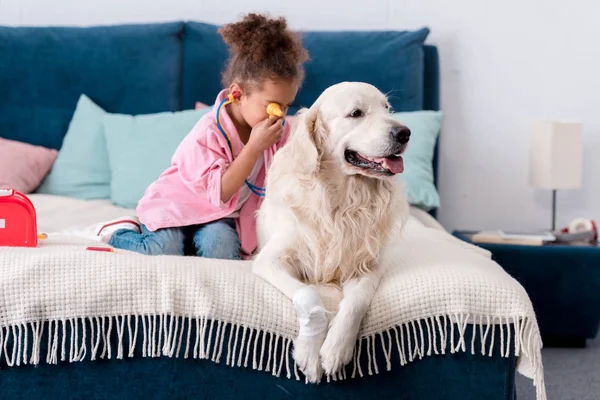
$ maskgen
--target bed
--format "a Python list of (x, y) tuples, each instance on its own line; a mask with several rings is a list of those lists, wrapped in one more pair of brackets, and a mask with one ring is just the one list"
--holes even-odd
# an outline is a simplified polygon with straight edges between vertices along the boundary
[[(515, 374), (519, 371), (536, 383), (538, 399), (545, 399), (539, 331), (531, 303), (523, 288), (494, 263), (486, 252), (451, 237), (435, 219), (435, 208), (412, 206), (405, 237), (399, 239), (388, 262), (393, 264), (363, 322), (352, 362), (338, 374), (317, 385), (305, 384), (291, 356), (295, 326), (293, 309), (288, 299), (250, 274), (250, 262), (215, 261), (191, 257), (149, 257), (126, 253), (101, 253), (84, 251), (92, 243), (78, 232), (91, 223), (133, 213), (133, 209), (118, 207), (109, 199), (84, 199), (58, 194), (31, 193), (38, 215), (38, 230), (49, 234), (35, 249), (7, 248), (0, 250), (0, 382), (3, 398), (169, 399), (180, 398), (290, 398), (515, 399)], [(0, 76), (10, 74), (21, 79), (21, 91), (0, 95), (0, 103), (13, 107), (0, 112), (0, 133), (11, 138), (59, 148), (80, 92), (91, 93), (106, 109), (129, 114), (188, 109), (197, 101), (211, 102), (210, 94), (218, 91), (218, 72), (226, 55), (215, 39), (216, 26), (184, 22), (138, 26), (78, 28), (0, 28), (0, 48), (5, 54), (20, 43), (20, 52), (44, 42), (47, 56), (54, 45), (64, 62), (35, 72), (36, 62), (27, 78), (14, 71), (19, 55), (13, 55), (11, 66), (0, 61)], [(296, 108), (311, 102), (329, 80), (342, 78), (372, 81), (382, 87), (399, 85), (402, 89), (393, 104), (398, 111), (436, 110), (440, 107), (437, 48), (423, 44), (427, 31), (417, 39), (392, 32), (309, 32), (304, 39), (315, 62), (307, 68), (307, 82), (312, 82), (298, 96)], [(118, 68), (91, 66), (94, 75), (87, 79), (57, 82), (53, 89), (36, 82), (22, 83), (43, 72), (46, 80), (64, 78), (62, 71), (86, 60), (98, 62), (104, 47), (111, 49), (132, 37), (125, 50), (140, 45), (140, 35), (160, 35), (151, 45), (167, 59), (159, 70), (138, 69), (139, 77), (128, 75), (122, 63), (148, 62), (140, 55), (108, 62)], [(43, 103), (43, 112), (29, 112), (32, 119), (62, 107), (51, 125), (25, 134), (11, 118), (20, 110), (15, 105)], [(366, 57), (375, 62), (387, 58), (390, 47), (398, 51), (400, 75), (369, 70), (363, 63)], [(351, 54), (355, 45), (363, 54), (341, 66), (317, 61), (343, 50)], [(432, 183), (437, 184), (437, 141), (432, 148)], [(122, 85), (128, 79), (138, 82), (147, 79), (158, 84)], [(165, 71), (173, 84), (160, 93)], [(70, 39), (69, 54), (61, 53)], [(68, 59), (75, 52), (77, 60)]]
[[(317, 386), (304, 384), (289, 355), (294, 323), (292, 309), (280, 307), (287, 301), (255, 282), (246, 263), (234, 262), (217, 263), (191, 258), (169, 258), (140, 266), (140, 274), (133, 279), (115, 272), (114, 268), (128, 268), (132, 264), (104, 254), (86, 254), (83, 250), (90, 242), (76, 236), (80, 229), (97, 221), (128, 215), (135, 211), (116, 207), (107, 200), (80, 200), (51, 195), (33, 194), (31, 198), (39, 215), (40, 231), (49, 232), (49, 238), (35, 250), (14, 250), (14, 254), (3, 253), (0, 262), (4, 267), (4, 279), (0, 280), (5, 298), (3, 317), (14, 320), (22, 310), (40, 307), (39, 312), (53, 315), (45, 325), (17, 324), (19, 331), (2, 330), (4, 368), (0, 377), (5, 398), (39, 396), (53, 398), (74, 393), (85, 398), (197, 398), (261, 398), (310, 397), (377, 398), (401, 390), (403, 398), (437, 398), (442, 390), (446, 398), (459, 398), (465, 390), (495, 398), (513, 398), (517, 358), (509, 341), (511, 335), (515, 344), (518, 336), (510, 327), (493, 326), (494, 333), (475, 323), (459, 334), (463, 320), (446, 320), (455, 325), (456, 333), (443, 322), (446, 339), (442, 349), (442, 334), (427, 333), (438, 321), (423, 324), (420, 334), (416, 326), (400, 322), (414, 320), (412, 310), (399, 310), (394, 318), (401, 329), (381, 329), (392, 325), (368, 316), (369, 324), (381, 335), (364, 332), (363, 347), (356, 359), (358, 363), (347, 367), (342, 375)], [(253, 309), (259, 314), (280, 314), (276, 321), (252, 318), (238, 325), (245, 317), (239, 313), (230, 314), (231, 319), (209, 329), (208, 320), (197, 322), (190, 314), (207, 317), (218, 310), (202, 305), (189, 308), (183, 303), (192, 294), (232, 309), (240, 304), (217, 294), (224, 287), (205, 284), (211, 280), (224, 281), (248, 303), (258, 295), (268, 307)], [(485, 259), (488, 255), (453, 238), (427, 213), (413, 206), (410, 216), (406, 249), (418, 253), (417, 242), (426, 248), (423, 232), (438, 246), (468, 247), (468, 252), (478, 253), (469, 261)], [(40, 300), (39, 291), (26, 290), (29, 294), (22, 303), (6, 304), (6, 295), (27, 284), (54, 286), (48, 280), (56, 277), (52, 299)], [(99, 306), (128, 290), (126, 304), (134, 297), (150, 293), (142, 302), (150, 308), (133, 313), (123, 304), (123, 312), (108, 318), (120, 307), (108, 309)], [(211, 273), (184, 276), (192, 283), (186, 287), (180, 281), (181, 269), (229, 270), (229, 274), (212, 277)], [(410, 271), (401, 272), (400, 279), (409, 281), (436, 274), (424, 257), (415, 257), (422, 263), (416, 276), (409, 279)], [(65, 292), (75, 288), (96, 294), (90, 298), (74, 295), (62, 300)], [(434, 303), (458, 297), (423, 293), (423, 297)], [(500, 291), (510, 288), (509, 279), (487, 281)], [(135, 285), (141, 276), (157, 285), (151, 290)], [(506, 337), (506, 345), (489, 341), (492, 335)], [(29, 338), (29, 351), (19, 333), (22, 325)], [(80, 270), (91, 266), (106, 269), (98, 274)], [(82, 318), (94, 308), (102, 318)], [(471, 278), (473, 287), (478, 280), (466, 270), (457, 271)], [(7, 268), (8, 262), (24, 265), (25, 269)], [(510, 308), (498, 307), (498, 313), (510, 316)], [(69, 255), (56, 258), (58, 245)], [(395, 285), (381, 291), (410, 290)], [(281, 330), (287, 326), (288, 335), (270, 335)], [(181, 329), (173, 328), (172, 319), (181, 324)], [(197, 329), (204, 331), (199, 346)], [(180, 296), (168, 292), (172, 290), (188, 293)], [(533, 352), (535, 348), (523, 346), (523, 351)], [(154, 299), (161, 299), (160, 303), (147, 305)], [(100, 276), (114, 276), (106, 282)], [(158, 331), (166, 335), (161, 343)], [(431, 385), (431, 376), (435, 377), (437, 385)], [(137, 331), (137, 344), (131, 339)], [(372, 308), (384, 306), (376, 301)], [(36, 348), (36, 336), (42, 332)], [(459, 260), (470, 260), (461, 254)], [(450, 269), (452, 261), (445, 260)], [(499, 266), (495, 272), (502, 276)], [(438, 284), (426, 277), (432, 285)], [(482, 335), (484, 328), (487, 342)]]

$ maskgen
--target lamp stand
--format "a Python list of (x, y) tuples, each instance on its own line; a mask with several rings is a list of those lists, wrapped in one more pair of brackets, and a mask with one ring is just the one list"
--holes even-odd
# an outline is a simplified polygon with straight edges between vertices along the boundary
[(557, 193), (556, 189), (553, 189), (552, 192), (552, 232), (554, 232), (556, 228), (556, 193)]

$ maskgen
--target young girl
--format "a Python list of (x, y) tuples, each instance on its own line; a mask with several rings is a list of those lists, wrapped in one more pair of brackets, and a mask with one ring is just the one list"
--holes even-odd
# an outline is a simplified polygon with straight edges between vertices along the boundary
[[(275, 152), (285, 143), (290, 127), (279, 117), (269, 117), (266, 110), (268, 103), (278, 103), (284, 114), (295, 97), (304, 75), (302, 64), (308, 59), (308, 54), (294, 34), (288, 30), (285, 18), (269, 19), (262, 15), (250, 14), (240, 21), (223, 27), (219, 31), (230, 50), (230, 57), (222, 81), (225, 89), (217, 97), (212, 112), (203, 116), (179, 146), (173, 157), (171, 166), (147, 189), (136, 210), (139, 218), (131, 217), (100, 224), (94, 227), (94, 233), (103, 241), (114, 247), (152, 255), (176, 255), (193, 254), (209, 258), (233, 259), (248, 258), (256, 248), (255, 215), (262, 199), (265, 174)], [(228, 94), (233, 102), (219, 107)]]

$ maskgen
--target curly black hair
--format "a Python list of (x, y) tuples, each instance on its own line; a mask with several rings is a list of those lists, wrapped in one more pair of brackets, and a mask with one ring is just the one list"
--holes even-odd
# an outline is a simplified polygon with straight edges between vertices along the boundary
[(299, 36), (288, 30), (286, 18), (281, 17), (272, 19), (260, 14), (250, 13), (241, 20), (237, 22), (225, 25), (218, 30), (225, 42), (229, 47), (229, 59), (225, 70), (222, 75), (222, 82), (225, 88), (235, 81), (242, 84), (259, 84), (266, 79), (277, 80), (295, 80), (301, 83), (304, 77), (303, 63), (309, 59), (308, 51), (302, 46)]

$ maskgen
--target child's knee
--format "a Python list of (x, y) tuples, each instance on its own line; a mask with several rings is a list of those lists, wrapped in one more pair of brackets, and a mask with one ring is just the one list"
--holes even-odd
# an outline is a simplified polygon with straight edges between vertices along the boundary
[(227, 223), (222, 222), (206, 226), (196, 234), (194, 240), (197, 250), (197, 254), (206, 258), (229, 259), (240, 260), (240, 241), (238, 236), (236, 230)]
[(149, 242), (145, 243), (146, 249), (148, 255), (167, 255), (184, 256), (184, 245), (183, 241), (179, 242), (175, 241), (171, 241), (169, 242), (164, 242), (160, 243), (154, 242)]
[(145, 244), (147, 254), (152, 255), (169, 255), (184, 256), (184, 251), (185, 237), (182, 231), (176, 228), (167, 228), (169, 229), (159, 230), (152, 234), (146, 237)]
[(201, 252), (201, 256), (207, 258), (221, 259), (240, 260), (240, 247), (238, 243), (223, 243), (209, 242), (203, 247)]

